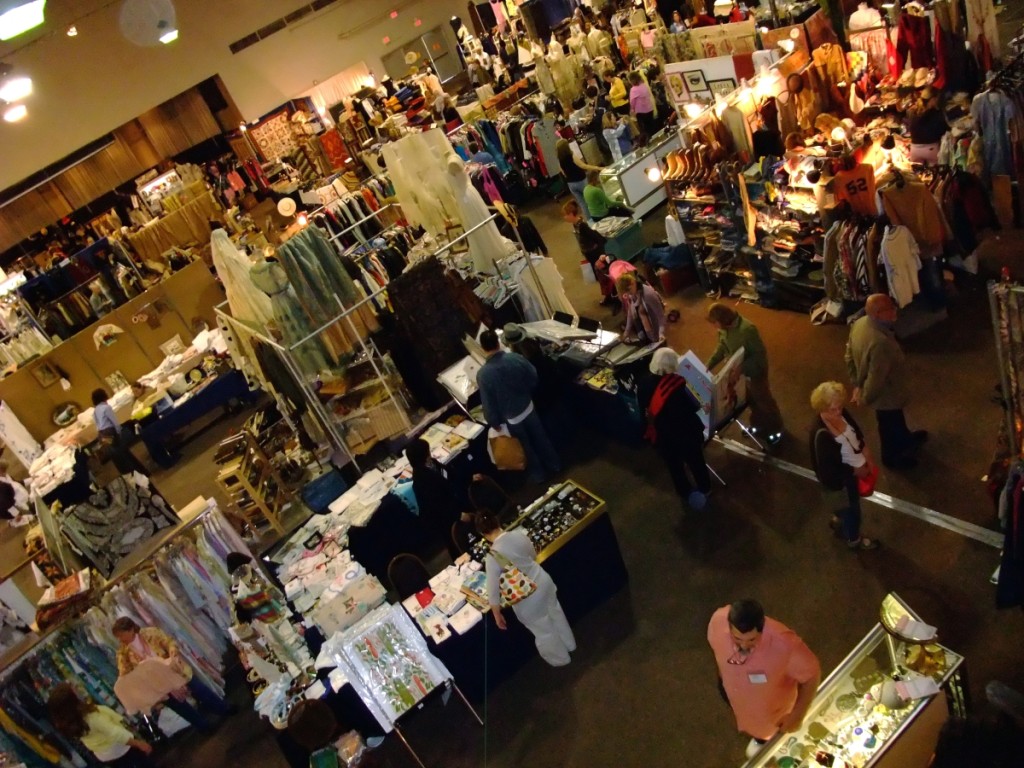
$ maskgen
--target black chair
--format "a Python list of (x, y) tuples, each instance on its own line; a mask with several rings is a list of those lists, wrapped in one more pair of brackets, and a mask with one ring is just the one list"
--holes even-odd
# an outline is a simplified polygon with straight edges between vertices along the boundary
[(469, 551), (469, 534), (465, 524), (460, 521), (453, 522), (451, 530), (451, 539), (455, 552), (460, 555)]
[(389, 581), (401, 600), (413, 595), (428, 587), (430, 575), (424, 563), (414, 554), (403, 553), (394, 557), (389, 564), (387, 569)]
[(509, 496), (499, 484), (491, 477), (484, 475), (479, 479), (475, 479), (470, 483), (467, 493), (470, 502), (475, 512), (486, 511), (495, 515), (501, 520), (505, 520), (511, 508), (511, 502)]

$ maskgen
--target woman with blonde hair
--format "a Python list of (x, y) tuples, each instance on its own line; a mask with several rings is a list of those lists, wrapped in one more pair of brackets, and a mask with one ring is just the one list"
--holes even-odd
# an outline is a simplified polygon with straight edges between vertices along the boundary
[(879, 546), (879, 541), (861, 535), (861, 513), (858, 480), (878, 472), (860, 427), (845, 408), (847, 393), (843, 384), (833, 381), (820, 383), (812, 392), (810, 398), (811, 406), (819, 415), (811, 430), (810, 441), (812, 463), (816, 476), (825, 488), (836, 491), (846, 490), (849, 504), (831, 519), (830, 526), (843, 536), (849, 549), (853, 551), (873, 550)]

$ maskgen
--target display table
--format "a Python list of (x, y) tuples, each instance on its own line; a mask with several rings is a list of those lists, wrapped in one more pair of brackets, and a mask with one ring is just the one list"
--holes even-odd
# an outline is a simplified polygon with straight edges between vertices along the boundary
[[(573, 481), (569, 480), (556, 486), (526, 508), (521, 516), (507, 528), (529, 527), (531, 539), (542, 536), (549, 542), (539, 549), (537, 559), (556, 583), (559, 600), (569, 621), (575, 622), (623, 588), (628, 583), (628, 574), (605, 502)], [(456, 682), (471, 699), (482, 701), (488, 693), (536, 655), (534, 637), (515, 618), (510, 609), (505, 614), (508, 630), (498, 630), (488, 613), (463, 636), (455, 633), (441, 643), (431, 643), (430, 648), (453, 674)], [(596, 505), (570, 527), (553, 537), (537, 531), (544, 523), (545, 510), (560, 495), (579, 491), (596, 500)]]
[[(745, 768), (780, 768), (787, 765), (815, 768), (842, 764), (862, 768), (928, 768), (941, 726), (952, 712), (961, 716), (966, 714), (965, 688), (962, 678), (963, 657), (938, 644), (907, 642), (896, 637), (879, 622), (821, 684), (801, 728), (794, 733), (775, 736), (756, 757), (744, 763)], [(893, 703), (892, 678), (894, 673), (906, 680), (925, 678), (938, 686), (939, 692), (905, 703), (897, 699), (892, 707), (885, 706), (885, 702)], [(921, 619), (893, 592), (883, 601), (882, 620), (891, 626), (900, 614), (917, 622)], [(915, 666), (921, 673), (910, 671)]]
[(166, 464), (168, 458), (165, 446), (172, 433), (187, 427), (193, 422), (216, 408), (228, 405), (231, 401), (236, 400), (248, 403), (255, 399), (255, 394), (251, 391), (244, 375), (235, 368), (222, 373), (175, 401), (174, 407), (142, 427), (140, 437), (153, 459), (159, 463)]
[(211, 219), (219, 219), (222, 214), (221, 207), (214, 199), (211, 192), (207, 192), (185, 204), (180, 208), (146, 225), (142, 229), (127, 236), (132, 247), (143, 261), (165, 266), (164, 252), (174, 247), (182, 247), (192, 243), (209, 243)]

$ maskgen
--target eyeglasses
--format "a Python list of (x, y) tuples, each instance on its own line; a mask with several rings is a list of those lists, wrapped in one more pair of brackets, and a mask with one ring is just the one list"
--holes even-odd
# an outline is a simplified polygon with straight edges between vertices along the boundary
[(727, 663), (731, 665), (743, 665), (748, 661), (754, 649), (745, 650), (737, 648), (735, 653), (727, 659)]

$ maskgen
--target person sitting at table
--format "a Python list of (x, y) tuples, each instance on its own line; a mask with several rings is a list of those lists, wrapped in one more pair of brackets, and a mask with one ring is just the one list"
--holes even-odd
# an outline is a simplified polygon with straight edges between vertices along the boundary
[(454, 561), (461, 553), (456, 547), (452, 537), (453, 526), (457, 523), (464, 525), (472, 524), (473, 516), (467, 511), (460, 512), (452, 486), (447, 477), (431, 458), (429, 444), (421, 437), (410, 442), (405, 449), (405, 455), (409, 462), (413, 472), (412, 485), (419, 511), (419, 515), (427, 527), (444, 542)]
[(156, 414), (160, 415), (173, 407), (173, 399), (164, 391), (158, 390), (152, 387), (145, 385), (138, 381), (131, 383), (130, 387), (136, 403), (136, 408), (151, 407)]
[(133, 472), (138, 472), (143, 475), (148, 474), (145, 468), (131, 452), (128, 446), (128, 437), (108, 401), (109, 396), (104, 388), (98, 388), (92, 392), (91, 398), (94, 408), (94, 420), (99, 436), (101, 446), (107, 449), (109, 457), (113, 462), (121, 474), (129, 474)]
[[(134, 419), (134, 423), (141, 427), (145, 427), (157, 420), (160, 416), (173, 408), (173, 400), (166, 393), (152, 388), (135, 381), (130, 386), (135, 401), (132, 411), (133, 416), (141, 411), (143, 415)], [(171, 452), (166, 446), (151, 438), (146, 443), (151, 458), (160, 466), (166, 468), (173, 466), (180, 458), (180, 454)], [(144, 413), (149, 408), (150, 412)]]
[(515, 616), (534, 636), (537, 649), (543, 660), (552, 666), (565, 666), (571, 662), (570, 653), (576, 650), (576, 641), (557, 597), (557, 589), (553, 580), (537, 561), (537, 553), (530, 539), (522, 529), (504, 531), (495, 515), (485, 512), (477, 513), (476, 524), (478, 533), (490, 543), (490, 550), (485, 559), (486, 580), (489, 605), (496, 624), (501, 631), (508, 628), (502, 612), (500, 578), (503, 572), (515, 568), (536, 586), (533, 592), (512, 606)]
[(608, 197), (601, 184), (599, 171), (591, 170), (587, 172), (587, 185), (582, 192), (592, 219), (598, 221), (609, 216), (632, 217), (633, 211)]
[[(200, 708), (209, 710), (223, 717), (237, 711), (194, 675), (192, 668), (181, 656), (177, 643), (162, 630), (152, 627), (141, 628), (131, 617), (122, 616), (113, 623), (112, 631), (119, 644), (116, 654), (116, 663), (119, 677), (127, 675), (145, 659), (156, 658), (166, 660), (170, 667), (187, 680), (186, 689), (193, 696)], [(208, 728), (208, 723), (196, 708), (189, 703), (183, 691), (179, 694), (173, 694), (164, 701), (165, 706), (202, 731)]]

